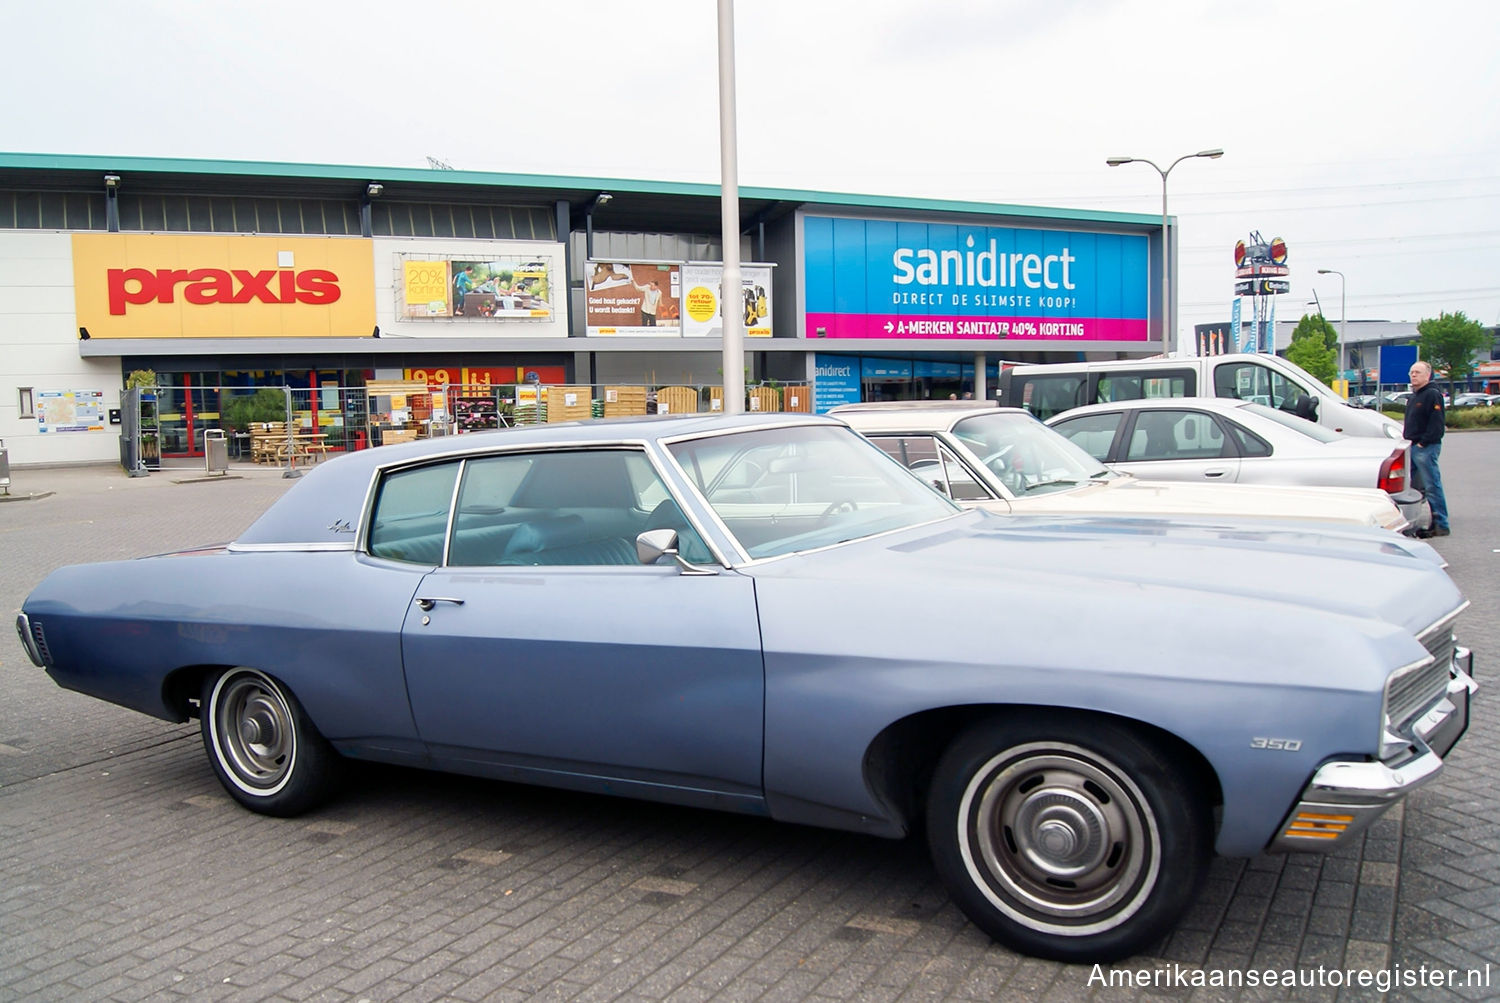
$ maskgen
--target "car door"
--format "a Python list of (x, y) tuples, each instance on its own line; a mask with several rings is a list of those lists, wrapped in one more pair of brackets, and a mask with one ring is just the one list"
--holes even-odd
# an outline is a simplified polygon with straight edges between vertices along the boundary
[(634, 537), (645, 528), (677, 528), (685, 554), (709, 555), (641, 449), (514, 452), (464, 460), (454, 474), (454, 513), (441, 562), (423, 581), (404, 620), (402, 650), (411, 707), (418, 731), (435, 756), (458, 768), (561, 786), (751, 809), (760, 799), (764, 680), (753, 581), (733, 571), (686, 575), (676, 564), (641, 565), (634, 557)]
[(1050, 426), (1101, 463), (1110, 463), (1120, 431), (1125, 422), (1125, 413), (1121, 411), (1107, 411), (1087, 414), (1060, 420)]
[(1158, 408), (1134, 410), (1132, 422), (1116, 445), (1115, 459), (1111, 465), (1144, 479), (1234, 483), (1240, 478), (1240, 461), (1236, 446), (1212, 414), (1192, 409)]

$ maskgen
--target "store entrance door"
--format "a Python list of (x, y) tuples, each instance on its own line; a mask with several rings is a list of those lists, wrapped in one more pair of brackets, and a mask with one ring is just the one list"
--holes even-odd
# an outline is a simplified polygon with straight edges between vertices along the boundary
[(184, 373), (179, 376), (180, 385), (160, 387), (158, 394), (161, 444), (161, 455), (165, 458), (192, 458), (204, 456), (204, 431), (219, 427), (219, 404), (220, 392), (217, 386), (204, 385), (197, 373)]

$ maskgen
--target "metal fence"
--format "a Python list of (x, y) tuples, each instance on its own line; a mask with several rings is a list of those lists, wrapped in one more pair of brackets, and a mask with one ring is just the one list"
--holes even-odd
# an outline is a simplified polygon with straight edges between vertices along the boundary
[[(429, 385), (422, 381), (372, 381), (362, 386), (289, 387), (203, 386), (143, 388), (135, 454), (147, 469), (157, 469), (163, 460), (203, 458), (207, 433), (218, 429), (225, 435), (229, 460), (277, 465), (290, 469), (318, 461), (326, 455), (416, 439), (523, 425), (619, 416), (723, 412), (723, 387), (697, 384), (521, 384)], [(812, 411), (813, 386), (764, 383), (747, 387), (744, 410), (752, 412)]]

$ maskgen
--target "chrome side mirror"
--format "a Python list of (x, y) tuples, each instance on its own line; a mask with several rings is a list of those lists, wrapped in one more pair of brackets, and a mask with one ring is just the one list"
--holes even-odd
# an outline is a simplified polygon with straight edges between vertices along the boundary
[(654, 564), (663, 556), (671, 556), (685, 574), (700, 575), (716, 575), (720, 568), (693, 564), (682, 557), (678, 550), (678, 531), (668, 528), (640, 532), (636, 539), (636, 549), (638, 560), (641, 564), (649, 565)]

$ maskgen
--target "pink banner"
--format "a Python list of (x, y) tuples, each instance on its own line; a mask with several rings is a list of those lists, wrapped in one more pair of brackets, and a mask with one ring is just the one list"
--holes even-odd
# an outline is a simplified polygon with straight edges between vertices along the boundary
[(1016, 317), (992, 318), (952, 315), (933, 315), (922, 317), (870, 314), (807, 313), (806, 337), (813, 338), (951, 339), (1092, 341), (1127, 341), (1144, 342), (1148, 340), (1148, 323), (1146, 319)]

